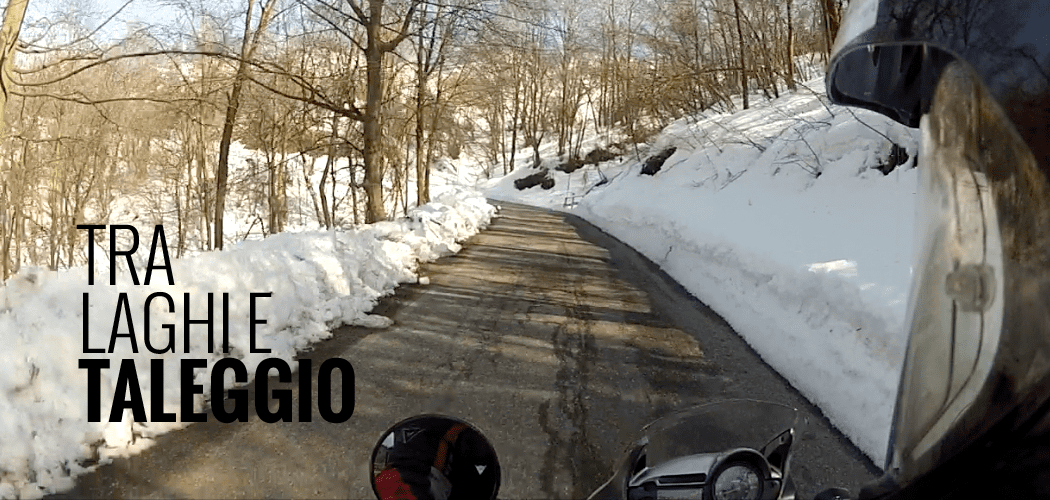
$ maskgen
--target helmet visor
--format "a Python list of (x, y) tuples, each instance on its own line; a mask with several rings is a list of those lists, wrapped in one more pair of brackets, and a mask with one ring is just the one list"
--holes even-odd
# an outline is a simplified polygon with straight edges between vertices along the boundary
[(840, 26), (829, 64), (826, 82), (828, 95), (836, 103), (873, 109), (911, 127), (918, 127), (921, 116), (928, 112), (941, 70), (953, 60), (963, 61), (973, 69), (1035, 156), (1046, 176), (1050, 174), (1050, 142), (1046, 139), (1050, 118), (1050, 36), (1045, 35), (1050, 22), (1050, 0), (852, 0)]

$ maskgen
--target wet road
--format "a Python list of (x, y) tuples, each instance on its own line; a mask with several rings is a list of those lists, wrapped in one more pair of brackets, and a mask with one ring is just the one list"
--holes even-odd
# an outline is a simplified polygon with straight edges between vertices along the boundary
[(368, 480), (370, 451), (383, 430), (398, 420), (420, 413), (446, 413), (474, 422), (494, 444), (504, 467), (500, 498), (584, 498), (607, 478), (626, 445), (635, 440), (642, 425), (673, 410), (712, 400), (736, 397), (772, 400), (801, 408), (809, 423), (801, 434), (792, 469), (803, 499), (831, 485), (853, 489), (873, 478), (873, 466), (825, 422), (814, 409), (756, 356), (722, 319), (689, 295), (647, 260), (580, 220), (559, 214), (506, 204), (489, 229), (470, 240), (462, 252), (421, 268), (430, 285), (405, 285), (373, 311), (391, 317), (395, 325), (383, 330), (345, 327), (304, 357), (313, 358), (314, 372), (324, 359), (338, 356), (350, 360), (356, 372), (354, 415), (342, 425), (315, 421), (266, 424), (253, 415), (248, 423), (222, 424), (212, 420), (160, 437), (157, 445), (138, 456), (119, 460), (80, 480), (67, 498), (372, 498)]

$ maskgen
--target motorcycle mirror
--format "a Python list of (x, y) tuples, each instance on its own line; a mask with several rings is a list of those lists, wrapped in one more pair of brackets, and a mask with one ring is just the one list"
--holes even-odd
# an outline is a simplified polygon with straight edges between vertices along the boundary
[(500, 485), (501, 470), (494, 448), (476, 427), (460, 419), (441, 415), (419, 415), (399, 422), (383, 433), (373, 449), (371, 464), (371, 484), (376, 497), (381, 500), (412, 498), (441, 500), (458, 499), (495, 499)]

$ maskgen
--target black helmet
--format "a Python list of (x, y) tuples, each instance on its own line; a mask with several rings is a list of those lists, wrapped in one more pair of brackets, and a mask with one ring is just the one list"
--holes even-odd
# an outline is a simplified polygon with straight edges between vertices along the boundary
[(910, 336), (898, 394), (883, 481), (862, 493), (862, 497), (976, 498), (980, 491), (995, 492), (994, 497), (1050, 498), (1050, 442), (1047, 438), (1050, 404), (1050, 0), (852, 0), (839, 32), (826, 75), (827, 94), (835, 103), (872, 109), (908, 126), (922, 128), (919, 246), (907, 321)]

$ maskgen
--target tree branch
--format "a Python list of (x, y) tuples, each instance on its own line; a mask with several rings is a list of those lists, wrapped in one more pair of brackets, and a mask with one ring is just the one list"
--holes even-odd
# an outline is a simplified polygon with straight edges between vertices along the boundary
[[(346, 38), (362, 52), (366, 49), (357, 41), (355, 37), (341, 26), (337, 24), (326, 16), (322, 14), (309, 5), (303, 0), (298, 0), (304, 7)], [(364, 22), (361, 17), (356, 17), (345, 12), (321, 0), (316, 0), (317, 2), (334, 11), (350, 19), (359, 24), (364, 25)], [(357, 8), (353, 9), (359, 12)]]
[(47, 98), (87, 105), (94, 105), (118, 102), (131, 102), (135, 101), (140, 102), (166, 103), (191, 102), (200, 102), (205, 100), (200, 98), (159, 98), (144, 96), (134, 96), (94, 99), (81, 94), (78, 96), (64, 95), (49, 93), (26, 93), (12, 90), (10, 94), (25, 98)]
[(15, 81), (16, 84), (25, 87), (45, 86), (57, 83), (68, 79), (89, 69), (120, 60), (144, 57), (167, 55), (194, 55), (209, 56), (229, 59), (237, 61), (241, 58), (216, 51), (196, 51), (174, 50), (167, 49), (161, 50), (124, 54), (98, 59), (93, 62), (77, 68), (67, 73), (51, 79), (42, 81), (35, 82)]
[(253, 76), (249, 75), (249, 80), (270, 92), (285, 98), (313, 105), (330, 111), (347, 118), (357, 121), (362, 121), (364, 118), (363, 113), (357, 108), (352, 106), (348, 108), (343, 106), (338, 105), (326, 100), (323, 101), (313, 96), (324, 95), (315, 91), (311, 85), (309, 89), (300, 84), (300, 88), (307, 90), (311, 90), (311, 96), (304, 96), (292, 94), (276, 88), (265, 82), (261, 81)]
[(380, 44), (379, 49), (382, 52), (391, 52), (411, 34), (410, 29), (412, 18), (421, 1), (417, 0), (412, 2), (406, 15), (403, 17), (400, 29), (397, 32), (395, 38), (387, 42)]
[(76, 44), (90, 39), (101, 30), (127, 7), (135, 0), (127, 0), (115, 11), (108, 17), (97, 27), (89, 33), (83, 36), (73, 40), (62, 46), (58, 47), (49, 47), (30, 43), (26, 43), (22, 46), (40, 49), (30, 52), (34, 54), (41, 54), (59, 50)]

